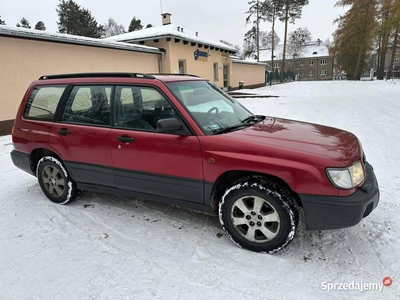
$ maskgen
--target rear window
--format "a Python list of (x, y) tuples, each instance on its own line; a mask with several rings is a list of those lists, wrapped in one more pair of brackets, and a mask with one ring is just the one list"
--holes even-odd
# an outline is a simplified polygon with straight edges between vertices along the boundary
[(43, 87), (36, 87), (31, 94), (25, 108), (24, 115), (25, 118), (44, 120), (54, 120), (54, 115), (60, 99), (66, 87), (67, 86), (45, 86)]

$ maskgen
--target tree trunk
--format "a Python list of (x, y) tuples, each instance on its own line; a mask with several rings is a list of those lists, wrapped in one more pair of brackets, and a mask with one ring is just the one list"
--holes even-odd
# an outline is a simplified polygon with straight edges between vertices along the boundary
[(395, 58), (395, 54), (397, 46), (397, 42), (399, 31), (399, 25), (398, 23), (395, 32), (394, 40), (393, 42), (392, 53), (390, 61), (389, 68), (387, 76), (388, 79), (392, 78), (391, 77), (391, 75), (393, 71), (394, 60)]
[(271, 54), (271, 71), (274, 72), (274, 50), (275, 36), (274, 38), (275, 28), (274, 30), (275, 26), (275, 6), (274, 4), (273, 10), (272, 27), (272, 37)]
[(259, 46), (259, 0), (257, 0), (257, 7), (256, 24), (256, 39), (257, 55), (257, 62), (259, 62), (259, 49), (260, 51)]
[(285, 23), (284, 40), (283, 55), (282, 62), (280, 78), (281, 76), (281, 82), (283, 82), (283, 78), (285, 66), (286, 47), (287, 41), (287, 35), (288, 23), (289, 5), (289, 0), (286, 0), (285, 15)]
[(376, 59), (376, 67), (375, 72), (376, 70), (376, 76), (378, 80), (379, 78), (379, 72), (378, 74), (380, 67), (380, 62), (381, 48), (382, 44), (381, 46), (381, 36), (379, 36), (378, 48), (377, 55), (375, 59)]
[(380, 63), (380, 69), (379, 76), (381, 77), (377, 78), (381, 80), (384, 78), (384, 74), (386, 58), (387, 50), (389, 35), (387, 31), (385, 30), (383, 35), (381, 52)]

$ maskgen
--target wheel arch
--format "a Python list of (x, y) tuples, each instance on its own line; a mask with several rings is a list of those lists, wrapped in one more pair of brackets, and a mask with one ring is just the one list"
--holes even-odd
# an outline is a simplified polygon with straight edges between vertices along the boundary
[(58, 160), (62, 161), (62, 160), (55, 152), (45, 148), (37, 148), (33, 150), (30, 155), (30, 167), (33, 173), (36, 177), (36, 172), (37, 166), (41, 158), (45, 157), (46, 156), (51, 156), (58, 159)]
[(220, 175), (214, 184), (212, 188), (211, 197), (211, 205), (213, 213), (216, 214), (218, 210), (218, 204), (223, 195), (228, 187), (234, 182), (244, 177), (248, 177), (272, 180), (282, 186), (289, 191), (295, 200), (298, 206), (302, 207), (302, 204), (300, 198), (296, 192), (292, 190), (290, 186), (285, 181), (278, 177), (265, 173), (252, 172), (248, 171), (235, 170), (231, 171), (228, 171)]

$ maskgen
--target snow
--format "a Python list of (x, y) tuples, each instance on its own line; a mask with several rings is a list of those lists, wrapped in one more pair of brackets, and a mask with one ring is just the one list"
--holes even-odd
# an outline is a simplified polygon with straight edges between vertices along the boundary
[(47, 40), (59, 42), (65, 42), (73, 44), (93, 45), (94, 46), (112, 48), (122, 49), (136, 51), (161, 53), (158, 48), (141, 45), (132, 44), (128, 43), (118, 42), (110, 40), (93, 38), (80, 36), (67, 34), (50, 32), (32, 29), (2, 25), (0, 25), (0, 35), (11, 36), (17, 36), (31, 38), (29, 39)]
[[(252, 98), (240, 99), (252, 112), (325, 124), (349, 130), (359, 137), (369, 162), (374, 166), (381, 190), (381, 200), (376, 210), (359, 224), (350, 228), (332, 231), (314, 232), (305, 231), (302, 221), (294, 240), (286, 249), (273, 255), (254, 253), (237, 247), (224, 235), (217, 216), (209, 216), (154, 202), (86, 191), (79, 200), (64, 206), (51, 203), (42, 193), (35, 177), (18, 169), (12, 164), (9, 153), (13, 149), (10, 136), (0, 137), (0, 185), (2, 193), (0, 201), (0, 299), (7, 299), (345, 299), (399, 299), (399, 230), (400, 108), (400, 81), (380, 81), (366, 82), (329, 81), (323, 82), (298, 82), (244, 91), (279, 96), (279, 98)], [(379, 291), (324, 291), (323, 283), (345, 283), (350, 284), (381, 283), (385, 276), (391, 277), (394, 284)]]
[(235, 48), (221, 42), (213, 39), (207, 36), (189, 28), (178, 24), (167, 24), (169, 25), (156, 26), (126, 33), (115, 36), (105, 38), (104, 40), (115, 41), (127, 41), (125, 42), (144, 40), (149, 38), (153, 39), (171, 36), (178, 38), (184, 39), (193, 42), (213, 46), (218, 48), (225, 49), (230, 51), (237, 52)]

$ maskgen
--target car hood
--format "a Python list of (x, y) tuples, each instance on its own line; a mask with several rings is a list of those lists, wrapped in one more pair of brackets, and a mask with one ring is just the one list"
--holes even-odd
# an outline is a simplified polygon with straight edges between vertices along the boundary
[(331, 159), (342, 162), (346, 165), (348, 165), (359, 159), (362, 153), (361, 146), (356, 136), (349, 132), (335, 128), (321, 125), (279, 118), (267, 117), (263, 121), (247, 128), (229, 133), (229, 137), (249, 142), (268, 145), (310, 153), (331, 158)]

